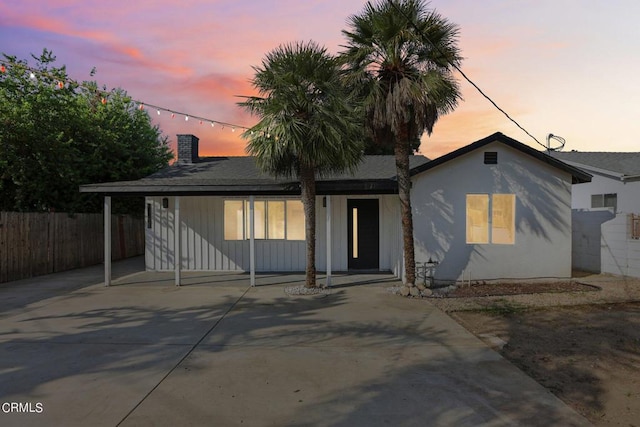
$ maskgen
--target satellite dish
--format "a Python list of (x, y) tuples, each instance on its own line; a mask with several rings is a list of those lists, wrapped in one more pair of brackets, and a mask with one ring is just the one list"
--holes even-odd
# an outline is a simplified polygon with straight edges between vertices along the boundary
[[(565, 139), (559, 136), (549, 133), (547, 136), (546, 140), (547, 144), (546, 144), (548, 153), (549, 152), (554, 151), (561, 151), (564, 147), (566, 143)], [(551, 141), (553, 140), (559, 143), (559, 145), (552, 147), (551, 145)]]

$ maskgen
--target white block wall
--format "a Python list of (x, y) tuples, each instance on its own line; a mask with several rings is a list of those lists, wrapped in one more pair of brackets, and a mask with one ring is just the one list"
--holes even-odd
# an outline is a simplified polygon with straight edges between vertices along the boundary
[(630, 238), (630, 219), (628, 214), (619, 214), (613, 219), (602, 224), (601, 257), (601, 272), (606, 273), (636, 277), (640, 277), (640, 240)]

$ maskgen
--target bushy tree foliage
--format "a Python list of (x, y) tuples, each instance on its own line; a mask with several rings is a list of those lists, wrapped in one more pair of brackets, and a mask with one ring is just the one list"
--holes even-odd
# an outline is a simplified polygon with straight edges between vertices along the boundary
[[(5, 66), (0, 74), (0, 210), (13, 211), (34, 211), (99, 212), (102, 208), (101, 198), (90, 194), (79, 194), (78, 187), (83, 184), (138, 179), (150, 174), (167, 165), (172, 156), (165, 137), (157, 126), (153, 126), (147, 113), (138, 109), (124, 90), (116, 89), (107, 92), (105, 88), (99, 89), (96, 82), (76, 82), (69, 79), (65, 67), (54, 67), (55, 56), (45, 49), (39, 57), (33, 56), (35, 66), (11, 56), (4, 55)], [(142, 212), (140, 201), (117, 200), (113, 207), (116, 212)]]

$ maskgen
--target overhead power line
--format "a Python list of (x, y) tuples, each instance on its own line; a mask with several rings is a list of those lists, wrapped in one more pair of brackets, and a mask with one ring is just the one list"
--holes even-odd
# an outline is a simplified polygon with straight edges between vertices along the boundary
[[(537, 143), (546, 149), (549, 149), (546, 145), (542, 143), (534, 136), (522, 126), (494, 101), (475, 83), (467, 76), (457, 64), (450, 62), (450, 64), (455, 70), (459, 72), (464, 79), (470, 84), (487, 100), (509, 120), (513, 123)], [(407, 21), (421, 36), (424, 40), (437, 50), (439, 54), (446, 58), (445, 53), (437, 45), (430, 41), (426, 35), (417, 25), (413, 20), (404, 13), (393, 0), (389, 0), (389, 2)]]

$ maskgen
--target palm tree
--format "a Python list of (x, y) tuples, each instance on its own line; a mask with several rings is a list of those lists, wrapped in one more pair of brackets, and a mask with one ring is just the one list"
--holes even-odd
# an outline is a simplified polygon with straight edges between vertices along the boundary
[(458, 28), (434, 11), (429, 9), (423, 0), (382, 0), (374, 4), (368, 2), (361, 14), (348, 17), (349, 28), (343, 32), (347, 39), (345, 49), (340, 55), (348, 85), (357, 91), (362, 100), (366, 125), (373, 140), (379, 144), (390, 144), (393, 148), (396, 164), (401, 209), (406, 283), (411, 286), (415, 283), (415, 262), (410, 192), (409, 156), (412, 152), (412, 145), (425, 131), (430, 135), (438, 118), (454, 109), (461, 97), (453, 73), (453, 65), (458, 66), (461, 60), (457, 44)]
[(353, 112), (349, 94), (341, 80), (340, 68), (335, 58), (314, 42), (281, 45), (267, 54), (260, 67), (254, 67), (255, 74), (252, 83), (259, 96), (250, 97), (238, 104), (261, 118), (257, 124), (242, 135), (249, 140), (247, 152), (256, 157), (257, 165), (264, 171), (276, 176), (297, 177), (300, 182), (306, 225), (306, 287), (316, 287), (315, 248), (315, 223), (316, 177), (329, 173), (354, 169), (361, 159), (363, 147), (359, 124)]

